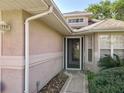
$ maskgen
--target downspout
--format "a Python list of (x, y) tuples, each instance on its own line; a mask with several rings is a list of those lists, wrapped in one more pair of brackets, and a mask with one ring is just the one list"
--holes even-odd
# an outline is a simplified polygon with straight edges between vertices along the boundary
[[(2, 83), (1, 85), (2, 81), (2, 77), (1, 79), (2, 75), (2, 71), (1, 62), (0, 65), (0, 93), (2, 93)], [(2, 55), (2, 32), (0, 32), (0, 58)], [(2, 11), (0, 11), (0, 21), (2, 21)]]
[(49, 10), (43, 13), (35, 15), (26, 19), (25, 22), (25, 88), (24, 92), (27, 93), (29, 93), (29, 64), (30, 66), (29, 59), (29, 27), (30, 29), (29, 25), (31, 21), (42, 17), (47, 15), (53, 12), (53, 7), (51, 7), (53, 6), (49, 7)]

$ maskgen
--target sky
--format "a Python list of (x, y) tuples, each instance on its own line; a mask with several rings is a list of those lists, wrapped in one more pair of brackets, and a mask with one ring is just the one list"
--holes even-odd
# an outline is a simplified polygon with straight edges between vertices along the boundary
[[(91, 4), (99, 3), (99, 2), (103, 0), (54, 0), (54, 1), (61, 11), (63, 13), (74, 11), (83, 11), (84, 10)], [(111, 0), (111, 1), (112, 1), (113, 0)]]

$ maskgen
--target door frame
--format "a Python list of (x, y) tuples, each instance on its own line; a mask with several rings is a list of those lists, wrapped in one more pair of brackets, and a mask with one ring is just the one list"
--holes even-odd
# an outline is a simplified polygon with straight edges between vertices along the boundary
[[(65, 52), (66, 55), (65, 60), (65, 69), (68, 70), (82, 70), (82, 65), (83, 63), (82, 60), (83, 62), (82, 58), (83, 60), (82, 56), (83, 52), (82, 54), (82, 49), (84, 49), (84, 36), (68, 36), (64, 38), (66, 38), (65, 43), (66, 41), (65, 45), (66, 44), (65, 48), (66, 46), (65, 50), (66, 54)], [(76, 40), (76, 38), (80, 39), (80, 68), (79, 69), (77, 68), (68, 68), (68, 63), (67, 65), (68, 57), (68, 52), (67, 54), (68, 50), (68, 41), (66, 40), (70, 39), (73, 38), (71, 39), (75, 38)], [(82, 44), (82, 37), (83, 39), (83, 47)]]

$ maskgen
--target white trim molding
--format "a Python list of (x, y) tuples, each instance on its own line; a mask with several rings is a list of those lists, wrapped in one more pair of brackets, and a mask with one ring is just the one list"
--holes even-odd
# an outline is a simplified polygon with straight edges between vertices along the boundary
[(24, 69), (24, 56), (1, 56), (0, 59), (0, 66), (3, 70), (3, 68), (6, 69)]

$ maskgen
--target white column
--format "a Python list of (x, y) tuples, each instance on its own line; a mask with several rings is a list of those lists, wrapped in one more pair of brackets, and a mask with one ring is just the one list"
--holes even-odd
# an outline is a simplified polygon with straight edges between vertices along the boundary
[(87, 64), (88, 60), (88, 36), (85, 36), (85, 61)]
[(92, 34), (92, 63), (95, 63), (95, 43), (94, 45), (95, 41), (94, 38), (95, 34)]
[(111, 50), (111, 56), (113, 57), (114, 50), (113, 49), (113, 43), (114, 43), (112, 34), (110, 34), (111, 42), (110, 40), (111, 44), (110, 42)]
[(65, 56), (66, 60), (65, 62), (66, 62), (65, 66), (66, 64), (65, 68), (66, 66), (66, 71), (67, 69), (67, 56), (68, 58), (67, 53), (67, 43), (68, 45), (67, 40), (67, 36), (66, 39), (66, 51), (65, 49), (66, 53), (66, 58)]
[(80, 37), (80, 71), (82, 68), (82, 37)]
[(95, 33), (95, 39), (94, 37), (95, 41), (94, 39), (95, 43), (95, 54), (94, 52), (95, 56), (95, 63), (96, 65), (100, 58), (100, 46), (99, 33)]

